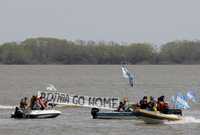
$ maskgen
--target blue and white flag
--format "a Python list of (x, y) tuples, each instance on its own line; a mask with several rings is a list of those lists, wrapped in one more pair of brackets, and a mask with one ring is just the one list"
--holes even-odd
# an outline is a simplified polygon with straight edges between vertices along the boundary
[(172, 103), (173, 103), (175, 108), (178, 109), (190, 109), (190, 107), (188, 103), (187, 104), (186, 96), (182, 95), (181, 93), (177, 93), (176, 96), (172, 96), (171, 99)]
[(128, 71), (127, 65), (123, 65), (121, 66), (122, 72), (123, 77), (129, 80), (129, 83), (132, 88), (135, 82), (135, 74), (136, 73), (132, 74)]
[(194, 102), (195, 103), (196, 103), (198, 99), (197, 94), (193, 91), (188, 91), (186, 94), (188, 100), (190, 100)]
[(181, 97), (177, 96), (176, 99), (176, 108), (179, 109), (190, 109), (190, 107), (186, 100), (185, 100)]
[(122, 70), (122, 74), (124, 78), (129, 78), (128, 74), (129, 72), (126, 65), (122, 65), (121, 68)]

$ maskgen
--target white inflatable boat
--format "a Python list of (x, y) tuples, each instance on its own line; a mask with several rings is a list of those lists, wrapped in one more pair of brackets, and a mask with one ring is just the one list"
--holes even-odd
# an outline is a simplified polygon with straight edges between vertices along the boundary
[(52, 118), (56, 117), (61, 114), (61, 112), (57, 110), (52, 110), (54, 109), (50, 110), (25, 110), (19, 109), (17, 106), (15, 110), (11, 115), (11, 118), (27, 118), (29, 119), (36, 118), (40, 119), (45, 118)]

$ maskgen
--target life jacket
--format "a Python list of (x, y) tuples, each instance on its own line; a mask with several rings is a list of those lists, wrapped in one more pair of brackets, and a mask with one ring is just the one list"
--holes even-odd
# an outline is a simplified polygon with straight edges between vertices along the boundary
[(165, 104), (164, 106), (165, 103), (161, 101), (157, 103), (157, 110), (160, 111), (164, 110), (165, 108)]
[(157, 105), (155, 101), (151, 100), (148, 104), (148, 105), (147, 109), (153, 111), (157, 111)]
[(155, 103), (152, 109), (153, 111), (157, 111), (157, 105)]
[(164, 109), (169, 109), (169, 107), (168, 103), (165, 102), (164, 105)]

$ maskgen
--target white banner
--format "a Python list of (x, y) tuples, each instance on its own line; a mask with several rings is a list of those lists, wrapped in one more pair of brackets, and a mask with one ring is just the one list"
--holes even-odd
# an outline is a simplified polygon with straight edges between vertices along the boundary
[(119, 105), (119, 101), (120, 101), (118, 97), (96, 97), (92, 96), (74, 95), (70, 95), (66, 93), (62, 93), (53, 91), (38, 91), (38, 96), (40, 96), (44, 98), (50, 103), (52, 103), (64, 105), (71, 105), (78, 106), (89, 107), (93, 108), (94, 107), (99, 108), (112, 110), (116, 109)]

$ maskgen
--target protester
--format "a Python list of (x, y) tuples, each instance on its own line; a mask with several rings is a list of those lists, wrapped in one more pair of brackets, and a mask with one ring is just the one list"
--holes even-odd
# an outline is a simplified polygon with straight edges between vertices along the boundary
[(157, 110), (161, 112), (167, 113), (167, 112), (169, 108), (168, 103), (166, 103), (164, 99), (166, 97), (162, 96), (158, 98), (157, 105)]
[(118, 112), (121, 112), (125, 110), (123, 102), (120, 101), (119, 105), (117, 109)]
[(43, 110), (47, 108), (47, 100), (46, 102), (44, 98), (40, 96), (40, 97), (37, 98), (37, 104), (39, 104), (41, 110)]
[(142, 109), (146, 109), (148, 105), (147, 102), (147, 96), (144, 96), (142, 100), (140, 100), (139, 107)]
[(120, 101), (119, 106), (117, 110), (117, 111), (121, 112), (122, 111), (128, 111), (129, 106), (128, 105), (128, 99), (129, 98), (125, 97), (124, 96), (123, 101)]
[(160, 96), (162, 97), (158, 97), (157, 102), (157, 110), (159, 111), (163, 111), (164, 109), (164, 96)]
[(157, 104), (153, 97), (151, 96), (150, 95), (150, 100), (147, 105), (147, 109), (151, 111), (157, 111)]
[(21, 99), (20, 104), (20, 108), (23, 109), (27, 109), (28, 107), (28, 99), (29, 98), (25, 97)]
[(40, 110), (41, 107), (38, 101), (37, 102), (37, 97), (34, 95), (33, 95), (30, 102), (30, 109), (33, 110)]

